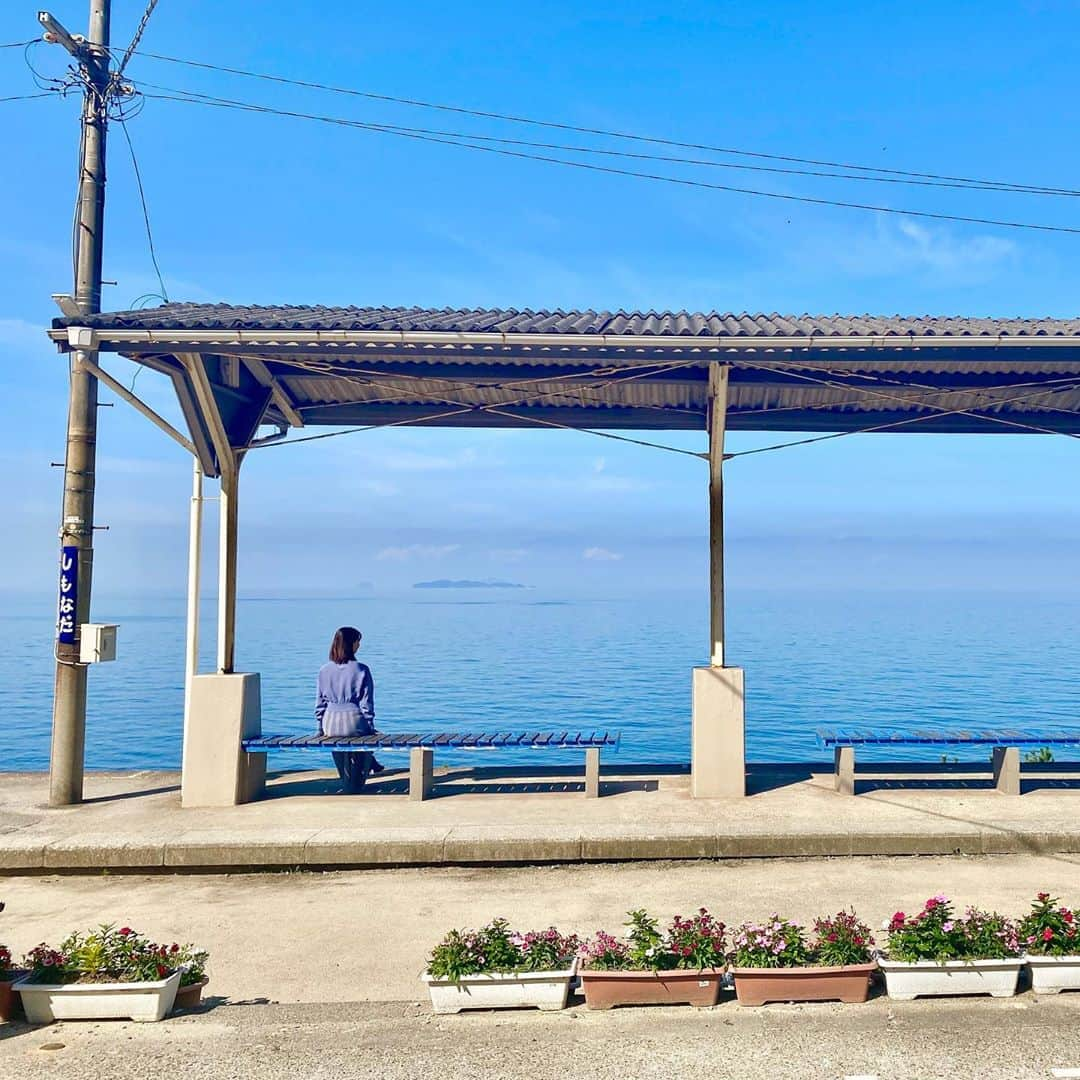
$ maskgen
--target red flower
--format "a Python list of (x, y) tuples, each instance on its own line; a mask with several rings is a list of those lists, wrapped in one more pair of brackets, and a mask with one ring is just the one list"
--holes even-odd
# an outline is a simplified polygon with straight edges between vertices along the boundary
[(1041, 892), (1037, 894), (1037, 899), (1041, 902), (1045, 903), (1050, 899), (1050, 895), (1046, 892)]
[(1070, 910), (1066, 909), (1062, 911), (1062, 916), (1065, 922), (1069, 924), (1072, 924), (1074, 920), (1074, 913)]
[(1044, 941), (1051, 941), (1054, 935), (1052, 930), (1050, 927), (1046, 927), (1042, 933), (1042, 937)]
[(926, 901), (924, 906), (926, 911), (931, 911), (935, 909), (939, 904), (936, 898), (931, 898)]
[(129, 927), (123, 927), (118, 931), (119, 935), (127, 937), (135, 932)]

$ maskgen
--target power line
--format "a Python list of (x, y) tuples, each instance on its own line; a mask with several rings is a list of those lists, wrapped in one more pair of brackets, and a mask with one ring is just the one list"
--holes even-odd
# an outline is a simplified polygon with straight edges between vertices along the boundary
[[(990, 183), (945, 181), (829, 172), (820, 170), (746, 164), (674, 155), (656, 154), (561, 143), (555, 143), (480, 134), (365, 121), (353, 121), (368, 130), (436, 136), (464, 140), (569, 152), (624, 159), (651, 161), (700, 167), (864, 182), (1002, 193), (1053, 195), (1080, 197), (1080, 190), (1052, 189), (1013, 189)], [(229, 100), (198, 92), (142, 82), (140, 85), (170, 94), (223, 103)]]
[(129, 150), (139, 195), (151, 261), (156, 274), (162, 297), (165, 303), (169, 302), (168, 294), (157, 258), (146, 197), (138, 161), (125, 118), (118, 118), (123, 133)]
[(225, 73), (253, 79), (396, 104), (448, 112), (480, 118), (542, 127), (584, 134), (715, 153), (896, 176), (938, 181), (1019, 192), (1077, 196), (1080, 190), (914, 171), (762, 152), (669, 139), (610, 129), (594, 128), (547, 120), (378, 93), (208, 63), (137, 50), (139, 56), (193, 68)]
[(34, 38), (23, 41), (0, 44), (0, 49), (19, 48), (23, 48), (31, 44), (33, 44), (41, 40), (40, 38)]
[(892, 207), (812, 196), (768, 191), (601, 165), (515, 150), (423, 134), (383, 125), (376, 125), (348, 119), (281, 109), (231, 99), (217, 98), (185, 91), (182, 96), (162, 94), (146, 94), (148, 98), (176, 101), (315, 121), (340, 126), (525, 160), (538, 161), (593, 172), (648, 180), (678, 186), (740, 194), (788, 202), (868, 211), (893, 215), (1033, 231), (1076, 235), (1080, 233), (1080, 228)]
[(116, 71), (117, 80), (123, 75), (128, 63), (138, 46), (159, 0), (149, 0), (143, 15)]
[(47, 91), (32, 94), (18, 95), (4, 97), (0, 97), (0, 103), (32, 100), (55, 96), (56, 91)]

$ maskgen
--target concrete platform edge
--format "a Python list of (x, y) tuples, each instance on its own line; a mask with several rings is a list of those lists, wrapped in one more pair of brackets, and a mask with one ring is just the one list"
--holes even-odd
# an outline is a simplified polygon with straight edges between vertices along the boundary
[(0, 836), (0, 877), (29, 874), (146, 873), (209, 873), (241, 870), (378, 868), (401, 866), (496, 865), (673, 860), (800, 858), (889, 856), (1080, 853), (1080, 831), (1016, 833), (973, 832), (948, 835), (819, 833), (740, 835), (711, 834), (704, 831), (622, 835), (616, 830), (587, 830), (578, 835), (513, 835), (474, 828), (422, 830), (410, 827), (400, 839), (389, 829), (301, 833), (238, 838), (195, 836), (149, 842), (145, 837), (112, 837), (10, 844)]

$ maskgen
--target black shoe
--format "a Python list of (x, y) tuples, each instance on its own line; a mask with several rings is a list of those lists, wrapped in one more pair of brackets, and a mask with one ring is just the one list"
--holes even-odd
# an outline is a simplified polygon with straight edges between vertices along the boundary
[(386, 767), (373, 757), (372, 756), (369, 772), (372, 775), (376, 775), (384, 772)]

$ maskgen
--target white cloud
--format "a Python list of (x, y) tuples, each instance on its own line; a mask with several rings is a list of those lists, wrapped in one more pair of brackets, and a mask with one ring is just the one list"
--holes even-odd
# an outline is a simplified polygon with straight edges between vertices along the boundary
[(606, 459), (603, 457), (597, 457), (593, 464), (593, 469), (594, 473), (600, 473), (604, 471), (606, 467)]
[(803, 231), (794, 243), (785, 235), (783, 239), (788, 255), (796, 265), (813, 265), (817, 271), (831, 269), (857, 279), (890, 278), (918, 274), (937, 285), (973, 285), (990, 279), (1018, 255), (1018, 247), (1012, 240), (996, 235), (981, 233), (972, 235), (968, 229), (877, 215), (872, 224), (864, 221), (832, 227), (827, 231), (819, 227)]
[(582, 557), (587, 560), (596, 561), (618, 561), (623, 558), (622, 554), (614, 552), (602, 547), (594, 546), (584, 550)]
[(378, 560), (391, 561), (408, 561), (414, 559), (440, 559), (459, 550), (460, 544), (440, 545), (413, 544), (405, 546), (388, 547), (379, 551), (376, 557)]

